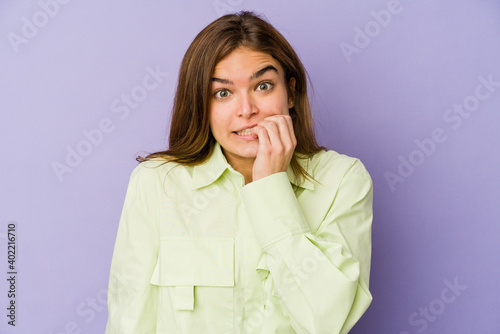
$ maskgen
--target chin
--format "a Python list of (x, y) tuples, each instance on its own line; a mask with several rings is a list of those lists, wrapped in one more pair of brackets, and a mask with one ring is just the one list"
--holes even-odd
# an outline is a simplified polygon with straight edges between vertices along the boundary
[(258, 151), (258, 142), (254, 143), (256, 144), (250, 143), (244, 146), (247, 146), (245, 147), (241, 147), (244, 145), (231, 145), (228, 150), (230, 154), (244, 158), (255, 159), (257, 155)]
[(258, 151), (258, 147), (256, 148), (237, 149), (234, 150), (234, 153), (242, 157), (249, 158), (256, 158)]

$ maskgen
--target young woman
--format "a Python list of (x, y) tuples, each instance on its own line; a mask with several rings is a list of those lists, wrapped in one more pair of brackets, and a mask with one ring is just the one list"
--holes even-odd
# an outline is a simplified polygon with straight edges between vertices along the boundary
[(176, 333), (347, 333), (370, 305), (369, 276), (371, 253), (372, 185), (370, 176), (360, 161), (319, 146), (315, 140), (307, 91), (305, 70), (296, 54), (285, 38), (267, 22), (251, 12), (241, 12), (216, 19), (198, 34), (188, 49), (181, 65), (174, 105), (168, 150), (137, 158), (141, 162), (132, 173), (120, 221), (111, 267), (108, 302), (107, 334)]

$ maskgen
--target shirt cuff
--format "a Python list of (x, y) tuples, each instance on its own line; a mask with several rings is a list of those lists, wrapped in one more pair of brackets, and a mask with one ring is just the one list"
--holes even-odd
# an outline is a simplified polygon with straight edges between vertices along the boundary
[(284, 238), (292, 236), (296, 234), (308, 232), (310, 230), (293, 190), (286, 172), (279, 172), (250, 183), (239, 190), (246, 210), (249, 217), (262, 250)]

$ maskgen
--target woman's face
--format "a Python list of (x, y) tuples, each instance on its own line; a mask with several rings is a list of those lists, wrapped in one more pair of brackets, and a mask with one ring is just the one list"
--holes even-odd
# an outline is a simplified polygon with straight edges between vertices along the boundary
[[(265, 53), (253, 51), (247, 48), (239, 47), (222, 60), (216, 65), (212, 80), (209, 116), (211, 130), (215, 138), (219, 142), (228, 161), (231, 165), (253, 163), (258, 152), (259, 140), (254, 138), (250, 135), (239, 135), (235, 132), (253, 127), (269, 116), (281, 114), (287, 115), (289, 106), (284, 72), (278, 61), (271, 56)], [(295, 84), (291, 83), (291, 89)]]

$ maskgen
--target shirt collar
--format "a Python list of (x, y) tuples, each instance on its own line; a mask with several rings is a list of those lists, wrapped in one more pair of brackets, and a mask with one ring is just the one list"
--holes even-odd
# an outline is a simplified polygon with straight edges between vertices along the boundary
[[(232, 166), (228, 163), (223, 153), (219, 142), (215, 141), (213, 151), (211, 155), (204, 163), (194, 166), (192, 178), (192, 189), (197, 189), (211, 184), (220, 178), (226, 169), (236, 172)], [(289, 164), (286, 172), (290, 182), (297, 186), (311, 190), (314, 190), (314, 184), (309, 180), (304, 178), (302, 184), (299, 184), (298, 180), (296, 180), (293, 170)], [(299, 163), (311, 176), (312, 174), (312, 169), (310, 165), (310, 159), (298, 159)]]

